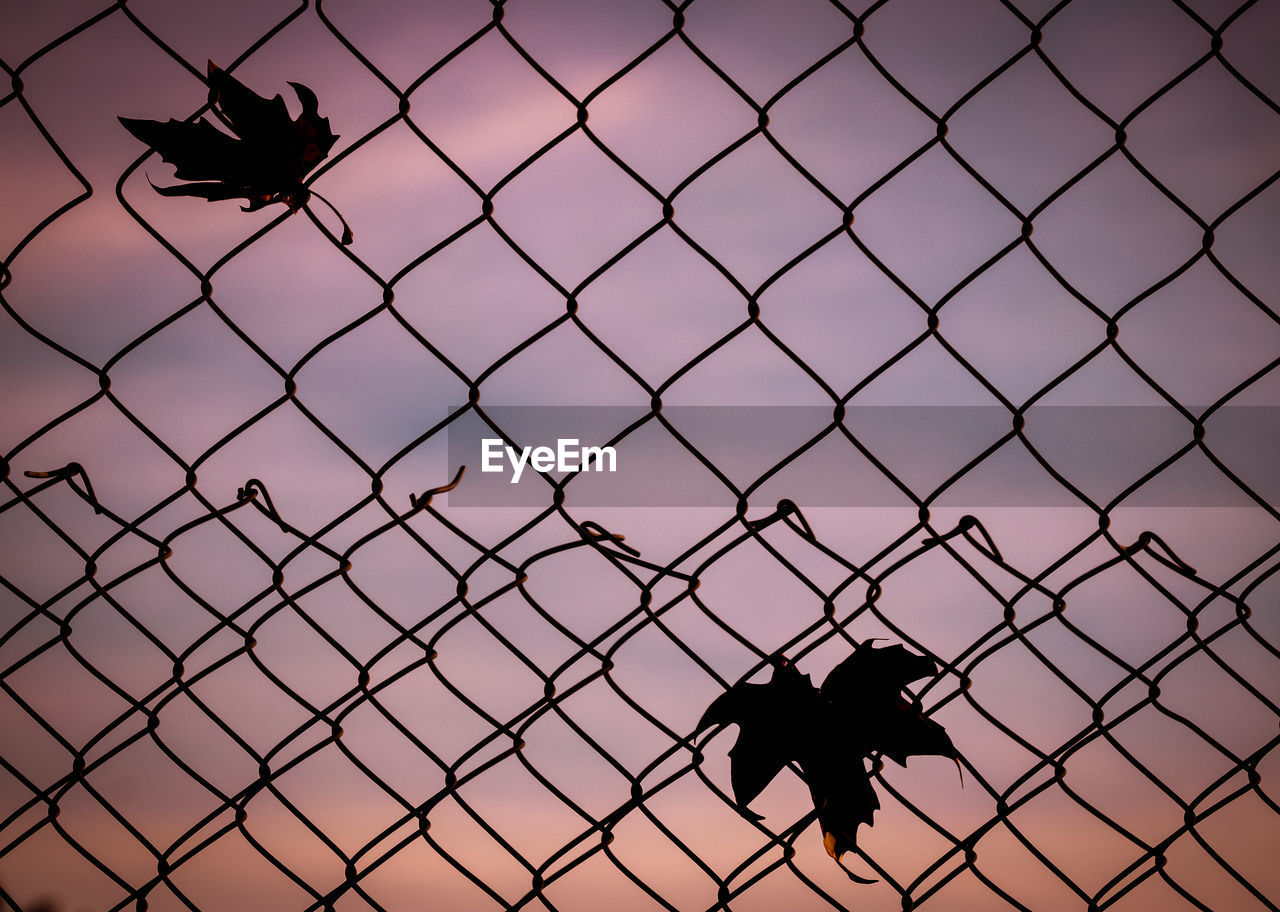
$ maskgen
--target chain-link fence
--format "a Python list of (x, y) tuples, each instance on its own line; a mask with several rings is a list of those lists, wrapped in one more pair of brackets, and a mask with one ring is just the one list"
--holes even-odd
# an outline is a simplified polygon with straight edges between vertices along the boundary
[[(1192, 2), (691, 2), (509, 2), (437, 4), (9, 4), (0, 31), (3, 154), (4, 498), (0, 503), (0, 904), (15, 909), (754, 909), (1276, 909), (1277, 804), (1267, 789), (1277, 740), (1275, 429), (1280, 80), (1272, 57), (1280, 4)], [(731, 728), (694, 729), (711, 701), (782, 654), (816, 682), (868, 638), (903, 644), (939, 663), (911, 696), (956, 744), (960, 776), (945, 757), (843, 759), (851, 779), (868, 770), (881, 806), (842, 865), (826, 857), (805, 783), (786, 772), (745, 810), (730, 789)], [(340, 140), (310, 177), (355, 231), (347, 246), (330, 211), (163, 198), (169, 171), (114, 119), (206, 116), (206, 57), (267, 97), (293, 80), (312, 88)], [(530, 473), (512, 492), (480, 471), (480, 435), (520, 449), (562, 418), (569, 432), (644, 471), (625, 483), (577, 471)]]

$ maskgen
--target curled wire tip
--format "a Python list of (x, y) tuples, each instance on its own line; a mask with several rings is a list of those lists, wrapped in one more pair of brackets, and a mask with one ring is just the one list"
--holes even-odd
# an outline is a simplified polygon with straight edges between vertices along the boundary
[(610, 532), (597, 522), (589, 520), (581, 523), (580, 528), (587, 538), (593, 541), (600, 541), (607, 540), (614, 544), (622, 550), (634, 556), (639, 556), (641, 552), (637, 549), (625, 543), (625, 535)]
[(777, 505), (777, 513), (792, 530), (812, 541), (817, 539), (812, 529), (800, 508), (795, 502), (788, 499), (781, 499)]
[(340, 221), (342, 228), (342, 233), (340, 241), (342, 246), (348, 246), (352, 244), (354, 239), (352, 230), (336, 207), (328, 200), (317, 192), (308, 188), (309, 194), (324, 203), (334, 214)]
[[(53, 479), (65, 481), (78, 494), (89, 502), (95, 513), (102, 514), (102, 508), (97, 499), (86, 471), (80, 463), (73, 461), (59, 468), (47, 471), (31, 470), (23, 471), (26, 477), (34, 479)], [(76, 476), (82, 481), (85, 490), (81, 491), (74, 483)]]
[(434, 496), (451, 491), (458, 486), (466, 470), (466, 466), (462, 465), (451, 481), (445, 485), (429, 489), (419, 496), (410, 495), (411, 506), (416, 509), (428, 506)]
[[(1003, 558), (990, 533), (976, 517), (966, 514), (960, 521), (959, 525), (965, 538), (980, 550), (986, 551), (988, 555), (997, 561), (1003, 563)], [(985, 548), (975, 540), (969, 533), (972, 528), (976, 528), (982, 537)]]
[(746, 521), (747, 527), (753, 531), (759, 531), (780, 520), (798, 534), (811, 541), (816, 541), (816, 537), (800, 509), (794, 501), (785, 498), (778, 501), (775, 510), (771, 513), (758, 519)]
[(828, 854), (836, 861), (836, 863), (849, 879), (856, 883), (866, 885), (878, 883), (875, 879), (868, 879), (856, 874), (845, 865), (842, 859), (848, 852), (836, 850), (833, 845), (834, 841), (832, 834), (824, 834), (824, 843), (827, 847)]
[(72, 475), (84, 473), (83, 467), (77, 462), (71, 462), (59, 468), (51, 470), (27, 470), (23, 472), (26, 477), (34, 479), (65, 478)]
[[(1124, 554), (1130, 556), (1144, 550), (1157, 560), (1184, 575), (1194, 577), (1197, 571), (1182, 559), (1154, 532), (1148, 530), (1142, 532), (1134, 543), (1122, 549)], [(1159, 551), (1152, 549), (1153, 544), (1157, 546)]]
[[(958, 535), (962, 536), (979, 550), (999, 563), (1003, 563), (1003, 558), (993, 538), (982, 523), (974, 516), (970, 514), (965, 514), (957, 522), (955, 526), (951, 531), (937, 535), (930, 536), (922, 540), (922, 544), (927, 547), (932, 547), (940, 544)], [(981, 537), (981, 541), (976, 540), (970, 533), (976, 528)]]
[(236, 500), (243, 501), (256, 498), (259, 493), (269, 500), (269, 496), (264, 483), (260, 480), (256, 478), (249, 478), (244, 485), (237, 489)]
[(256, 503), (259, 493), (263, 502), (257, 505), (260, 509), (264, 510), (269, 517), (281, 525), (285, 524), (273, 502), (264, 482), (256, 478), (251, 478), (241, 487), (237, 491), (237, 500), (242, 503), (252, 500)]

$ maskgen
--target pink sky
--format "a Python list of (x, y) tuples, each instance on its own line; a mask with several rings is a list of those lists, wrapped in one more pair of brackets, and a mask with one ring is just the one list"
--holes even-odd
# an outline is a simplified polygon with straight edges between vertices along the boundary
[[(131, 3), (103, 14), (92, 4), (25, 5), (0, 32), (0, 60), (22, 89), (0, 97), (1, 451), (8, 473), (0, 514), (0, 887), (19, 909), (48, 896), (65, 909), (243, 909), (341, 909), (598, 909), (901, 909), (907, 893), (929, 909), (1192, 909), (1267, 909), (1280, 900), (1273, 790), (1277, 725), (1276, 512), (1240, 489), (1271, 495), (1277, 385), (1280, 81), (1272, 57), (1280, 4), (1193, 3), (894, 0), (874, 6), (698, 0), (678, 14), (661, 1), (509, 0), (498, 28), (489, 2), (269, 4)], [(481, 406), (664, 406), (663, 419), (709, 453), (727, 446), (707, 425), (680, 428), (681, 406), (949, 407), (948, 416), (988, 415), (1027, 409), (1025, 437), (1099, 506), (1194, 441), (1191, 419), (1205, 415), (1205, 440), (1100, 522), (1094, 506), (1009, 496), (1040, 470), (1016, 437), (947, 498), (933, 489), (980, 452), (951, 453), (944, 427), (852, 435), (910, 488), (901, 491), (838, 430), (787, 474), (753, 482), (808, 437), (759, 428), (730, 481), (749, 494), (746, 515), (655, 417), (617, 443), (619, 458), (664, 451), (651, 505), (569, 483), (563, 505), (464, 506), (464, 487), (413, 513), (410, 500), (454, 475), (444, 422), (476, 386)], [(798, 834), (792, 866), (771, 842), (812, 808), (804, 782), (785, 771), (741, 817), (728, 798), (731, 728), (684, 746), (707, 704), (783, 648), (816, 683), (866, 637), (907, 643), (945, 668), (921, 697), (962, 755), (963, 782), (945, 757), (888, 763), (876, 785), (883, 806), (844, 864), (877, 885), (852, 884), (824, 853), (816, 826)], [(305, 83), (340, 137), (315, 184), (355, 229), (342, 249), (334, 216), (158, 196), (173, 175), (116, 118), (184, 119), (202, 108), (209, 58), (267, 97)], [(25, 477), (75, 462), (85, 467), (103, 515), (63, 483)], [(1115, 406), (1164, 406), (1174, 437), (1117, 422)], [(1110, 419), (1067, 435), (1044, 411), (1067, 404)], [(757, 529), (783, 496), (800, 500), (811, 536), (782, 521)], [(251, 478), (263, 483), (286, 530), (238, 494)], [(977, 531), (925, 546), (975, 514), (1001, 552), (993, 561)], [(865, 482), (884, 498), (853, 502), (822, 494)], [(583, 522), (627, 537), (584, 544)]]

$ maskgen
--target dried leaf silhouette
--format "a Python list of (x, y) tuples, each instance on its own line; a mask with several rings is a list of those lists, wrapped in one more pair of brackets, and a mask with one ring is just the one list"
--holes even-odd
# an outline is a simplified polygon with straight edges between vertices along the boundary
[[(845, 852), (856, 847), (856, 831), (859, 824), (871, 825), (879, 803), (863, 760), (878, 752), (903, 766), (912, 755), (939, 755), (958, 760), (954, 746), (942, 726), (924, 716), (919, 707), (903, 696), (905, 685), (937, 673), (936, 663), (896, 645), (877, 649), (869, 640), (858, 645), (852, 655), (833, 669), (818, 689), (783, 656), (775, 657), (773, 674), (768, 684), (737, 684), (710, 704), (695, 730), (716, 724), (738, 724), (739, 736), (730, 752), (732, 786), (736, 802), (744, 809), (790, 761), (796, 761), (809, 788), (823, 833), (826, 850), (838, 863)], [(847, 871), (852, 880), (872, 883)]]
[[(211, 201), (244, 198), (244, 211), (254, 211), (272, 203), (285, 203), (293, 213), (306, 206), (312, 195), (334, 207), (304, 184), (303, 178), (327, 156), (338, 137), (331, 131), (327, 118), (319, 117), (317, 96), (306, 85), (290, 82), (303, 108), (298, 118), (291, 118), (280, 94), (266, 100), (209, 60), (208, 79), (212, 112), (235, 136), (222, 131), (203, 118), (193, 123), (171, 119), (165, 122), (119, 117), (122, 126), (175, 167), (176, 178), (191, 182), (167, 187), (152, 186), (164, 196), (195, 196)], [(342, 244), (352, 243), (351, 231), (339, 213), (343, 228)]]

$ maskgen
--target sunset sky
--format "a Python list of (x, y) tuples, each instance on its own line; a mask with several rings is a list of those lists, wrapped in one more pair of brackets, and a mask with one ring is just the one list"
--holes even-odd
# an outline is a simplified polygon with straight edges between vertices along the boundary
[[(1280, 511), (1273, 456), (1280, 444), (1280, 69), (1274, 62), (1280, 0), (884, 0), (873, 5), (801, 0), (507, 0), (207, 4), (145, 0), (109, 7), (69, 0), (5, 10), (0, 58), (12, 85), (0, 91), (0, 472), (0, 898), (17, 908), (208, 910), (411, 909), (685, 910), (974, 908), (1265, 909), (1280, 901), (1275, 779), (1280, 695)], [(734, 727), (693, 731), (707, 706), (735, 682), (768, 680), (767, 657), (783, 650), (814, 683), (871, 637), (931, 656), (941, 672), (912, 688), (961, 757), (918, 756), (875, 775), (881, 809), (842, 864), (874, 885), (853, 884), (824, 852), (806, 783), (786, 770), (741, 814), (729, 788)], [(299, 115), (291, 81), (311, 88), (338, 139), (313, 181), (355, 232), (344, 248), (338, 218), (320, 201), (297, 213), (157, 194), (175, 175), (118, 121), (207, 115), (206, 60)], [(618, 473), (507, 477), (481, 471), (480, 438), (497, 434), (519, 449), (570, 437), (616, 450)]]

